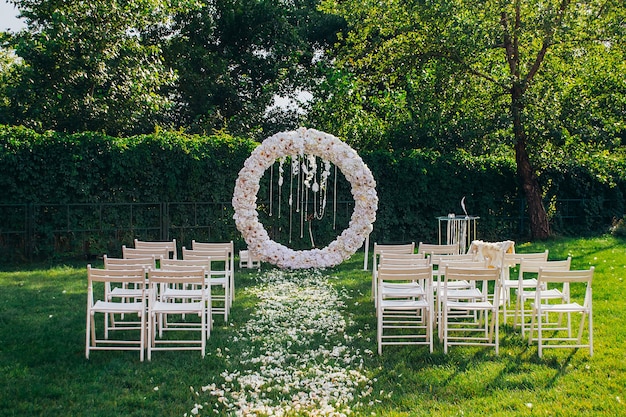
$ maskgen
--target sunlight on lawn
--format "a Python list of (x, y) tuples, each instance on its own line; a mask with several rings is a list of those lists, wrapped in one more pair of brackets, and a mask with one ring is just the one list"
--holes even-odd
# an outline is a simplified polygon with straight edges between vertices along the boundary
[(292, 414), (315, 416), (347, 416), (371, 397), (372, 389), (370, 379), (365, 375), (361, 353), (347, 346), (354, 338), (346, 333), (345, 300), (350, 297), (331, 286), (329, 278), (318, 271), (292, 272), (275, 270), (257, 276), (258, 285), (248, 289), (259, 301), (251, 318), (232, 338), (232, 342), (246, 347), (236, 359), (228, 352), (218, 352), (217, 355), (229, 355), (234, 371), (226, 370), (221, 373), (221, 379), (202, 387), (202, 391), (212, 397), (202, 404), (197, 404), (188, 415), (196, 415), (213, 409), (217, 412), (224, 410), (243, 416), (261, 414), (278, 416)]

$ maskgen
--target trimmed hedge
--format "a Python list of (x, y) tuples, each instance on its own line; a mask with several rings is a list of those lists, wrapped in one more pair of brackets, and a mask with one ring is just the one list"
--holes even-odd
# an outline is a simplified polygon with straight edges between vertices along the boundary
[[(197, 136), (174, 132), (164, 132), (127, 138), (115, 138), (92, 132), (69, 135), (51, 132), (40, 134), (26, 128), (0, 126), (0, 258), (46, 258), (52, 256), (90, 256), (118, 251), (121, 244), (131, 244), (133, 238), (161, 239), (165, 227), (168, 238), (177, 238), (182, 245), (192, 240), (235, 240), (240, 248), (244, 243), (234, 227), (230, 202), (239, 170), (257, 142), (223, 134)], [(516, 179), (514, 158), (507, 156), (473, 156), (461, 150), (448, 154), (427, 150), (414, 150), (407, 154), (382, 151), (361, 154), (376, 178), (380, 203), (371, 242), (437, 241), (437, 217), (451, 213), (462, 214), (460, 201), (464, 196), (469, 214), (479, 216), (479, 238), (490, 240), (525, 238), (524, 205)], [(625, 159), (606, 155), (590, 155), (577, 160), (547, 160), (540, 179), (546, 190), (546, 201), (556, 232), (581, 234), (606, 232), (614, 219), (624, 216)], [(334, 239), (348, 221), (352, 209), (347, 202), (336, 231), (327, 225), (316, 229), (316, 243), (321, 246)], [(273, 237), (286, 231), (285, 219), (270, 218), (261, 213), (261, 218)], [(258, 198), (260, 207), (267, 205), (269, 173), (263, 178)], [(338, 192), (340, 201), (351, 201), (349, 186), (343, 184)], [(131, 218), (123, 204), (133, 204)]]
[(225, 135), (202, 137), (169, 132), (121, 139), (91, 132), (69, 135), (51, 132), (39, 134), (21, 127), (15, 128), (0, 126), (0, 188), (2, 192), (0, 203), (62, 203), (194, 201), (230, 201), (237, 173), (256, 143), (250, 140), (240, 139)]

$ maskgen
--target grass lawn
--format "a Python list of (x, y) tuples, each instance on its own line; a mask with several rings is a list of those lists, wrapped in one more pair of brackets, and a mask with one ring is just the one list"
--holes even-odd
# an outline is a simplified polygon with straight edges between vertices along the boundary
[[(496, 356), (492, 348), (451, 346), (449, 355), (444, 355), (442, 346), (437, 343), (433, 355), (424, 347), (385, 347), (383, 357), (376, 354), (376, 324), (373, 304), (370, 299), (371, 272), (362, 271), (363, 253), (358, 254), (341, 266), (325, 272), (345, 299), (343, 314), (348, 318), (345, 330), (348, 348), (362, 360), (362, 371), (370, 380), (371, 395), (358, 406), (351, 407), (354, 416), (626, 416), (626, 241), (604, 236), (584, 239), (559, 239), (538, 243), (516, 244), (517, 252), (550, 251), (550, 259), (562, 259), (572, 255), (572, 269), (596, 267), (594, 279), (594, 357), (589, 357), (587, 350), (558, 349), (545, 351), (543, 359), (538, 359), (536, 346), (529, 346), (512, 327), (502, 325), (500, 355)], [(232, 372), (248, 342), (236, 336), (254, 315), (258, 299), (250, 289), (257, 285), (256, 272), (236, 272), (237, 293), (230, 322), (226, 324), (218, 317), (208, 345), (206, 358), (202, 359), (198, 352), (155, 352), (152, 362), (140, 362), (137, 352), (92, 352), (90, 360), (85, 360), (86, 263), (66, 266), (5, 268), (0, 276), (0, 416), (182, 416), (197, 411), (199, 415), (226, 415), (224, 409), (212, 403), (198, 410), (193, 405), (218, 401), (199, 389), (211, 383), (223, 384), (225, 370)]]

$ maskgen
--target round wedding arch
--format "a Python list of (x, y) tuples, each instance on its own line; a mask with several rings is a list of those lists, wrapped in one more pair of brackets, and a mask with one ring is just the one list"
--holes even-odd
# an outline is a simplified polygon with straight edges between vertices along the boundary
[[(235, 211), (234, 218), (238, 229), (242, 234), (251, 252), (262, 260), (283, 268), (298, 269), (331, 267), (339, 264), (354, 254), (361, 246), (373, 228), (378, 204), (375, 181), (371, 172), (356, 151), (333, 135), (314, 129), (301, 128), (297, 130), (278, 133), (265, 139), (251, 154), (240, 171), (236, 182), (232, 201)], [(314, 155), (335, 164), (351, 185), (355, 205), (348, 227), (337, 238), (324, 248), (316, 248), (309, 250), (294, 250), (271, 239), (258, 217), (256, 201), (260, 180), (267, 169), (273, 165), (278, 158), (296, 155)]]

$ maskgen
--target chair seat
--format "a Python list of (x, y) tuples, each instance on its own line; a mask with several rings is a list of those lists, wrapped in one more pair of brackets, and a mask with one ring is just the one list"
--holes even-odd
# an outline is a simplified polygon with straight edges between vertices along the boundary
[(411, 310), (424, 308), (428, 307), (428, 302), (425, 300), (402, 300), (392, 299), (394, 300), (383, 299), (381, 302), (381, 308), (384, 310)]
[(384, 283), (381, 287), (380, 291), (383, 298), (398, 298), (423, 297), (425, 294), (425, 292), (421, 285), (414, 283), (402, 283), (396, 284)]
[(172, 314), (181, 313), (200, 313), (204, 310), (204, 306), (202, 302), (176, 303), (164, 302), (160, 301), (156, 301), (151, 308), (151, 311), (159, 313), (168, 313)]
[(469, 288), (467, 289), (460, 289), (448, 290), (447, 295), (448, 300), (453, 299), (451, 300), (466, 299), (471, 299), (484, 298), (484, 294), (479, 290), (475, 288)]
[(141, 297), (142, 293), (141, 289), (126, 288), (120, 287), (115, 287), (108, 293), (108, 297), (128, 298)]
[[(557, 313), (564, 312), (585, 312), (589, 310), (588, 308), (574, 302), (575, 303), (553, 304), (541, 304), (541, 312), (553, 312)], [(533, 302), (531, 307), (535, 309), (535, 305)]]
[(129, 313), (141, 313), (144, 305), (140, 302), (130, 302), (126, 303), (114, 302), (110, 302), (97, 300), (92, 308), (93, 311), (104, 312)]
[[(556, 289), (549, 289), (551, 290), (547, 290), (541, 291), (541, 298), (544, 299), (562, 299), (564, 295), (563, 294), (560, 290)], [(535, 298), (536, 292), (537, 291), (524, 291), (523, 296), (524, 294), (524, 298), (529, 299)]]
[(202, 297), (202, 290), (180, 289), (166, 288), (161, 295), (162, 299), (197, 299)]
[(494, 308), (492, 303), (487, 301), (473, 302), (461, 302), (449, 301), (446, 305), (449, 310), (479, 310), (492, 309)]
[[(521, 283), (522, 288), (536, 288), (537, 283), (537, 279), (523, 279)], [(504, 284), (503, 285), (507, 288), (517, 288), (520, 284), (520, 280), (514, 279), (516, 280), (504, 280)]]
[[(471, 286), (469, 282), (467, 281), (462, 280), (460, 281), (452, 281), (448, 282), (448, 289), (450, 290), (454, 290), (470, 288)], [(436, 291), (440, 291), (444, 284), (440, 281), (436, 282), (435, 289)]]

